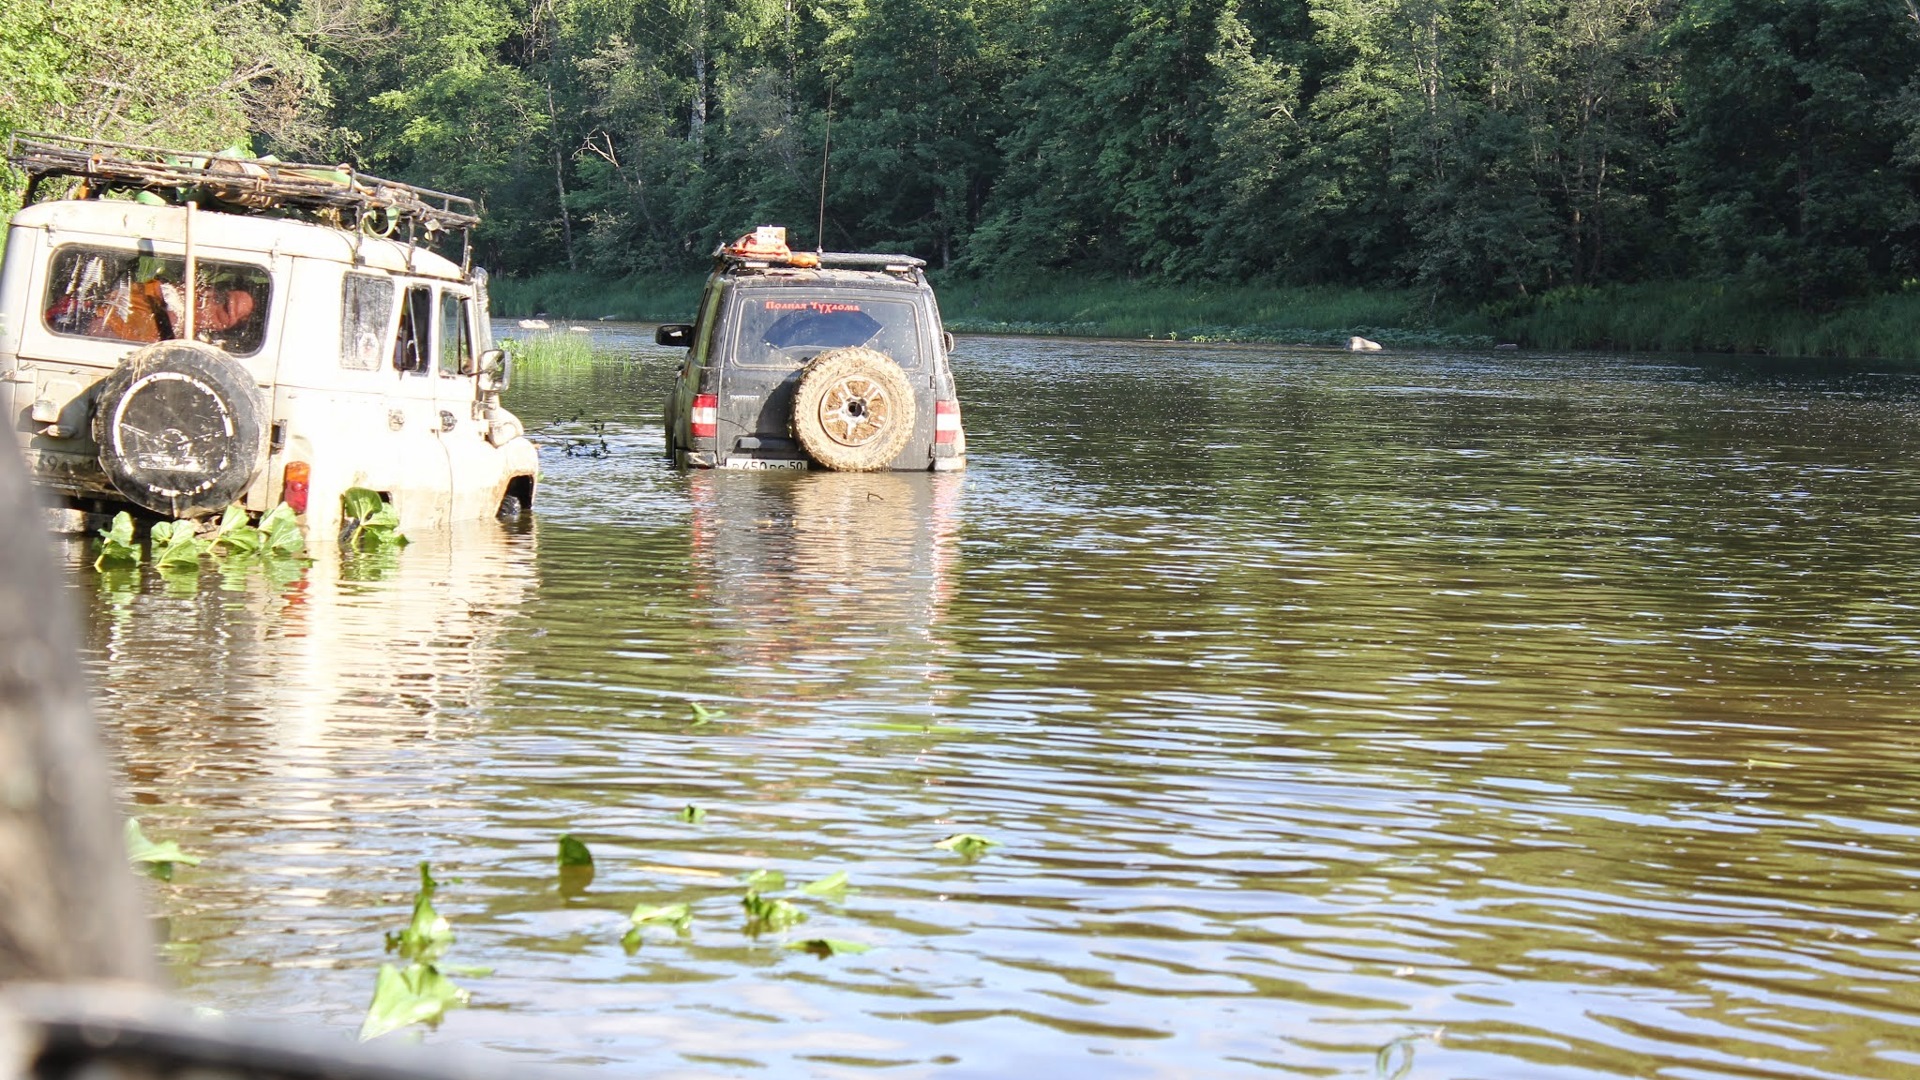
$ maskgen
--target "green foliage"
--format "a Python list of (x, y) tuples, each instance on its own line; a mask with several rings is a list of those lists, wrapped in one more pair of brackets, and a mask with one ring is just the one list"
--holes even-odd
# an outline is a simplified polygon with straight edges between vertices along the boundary
[(202, 860), (198, 857), (187, 854), (180, 849), (176, 841), (167, 840), (156, 843), (145, 837), (137, 819), (129, 818), (124, 825), (124, 844), (129, 862), (143, 869), (150, 876), (161, 881), (172, 881), (175, 864), (198, 865)]
[(185, 521), (162, 521), (154, 524), (150, 530), (153, 563), (162, 569), (189, 567), (197, 570), (202, 555), (212, 549), (212, 542), (198, 537), (196, 523)]
[(701, 823), (706, 818), (706, 811), (702, 808), (692, 804), (688, 804), (677, 813), (677, 817), (682, 821), (691, 824)]
[(375, 991), (359, 1033), (359, 1040), (367, 1041), (414, 1024), (433, 1024), (438, 1022), (448, 1009), (466, 1005), (470, 999), (469, 992), (455, 985), (432, 963), (415, 962), (402, 969), (390, 964), (382, 964), (377, 977)]
[(431, 961), (442, 955), (455, 939), (449, 922), (435, 910), (431, 900), (439, 885), (431, 876), (429, 864), (424, 861), (419, 864), (420, 885), (416, 895), (409, 925), (401, 931), (388, 933), (385, 937), (386, 950), (415, 961)]
[(622, 939), (623, 946), (630, 952), (637, 950), (644, 942), (644, 929), (648, 927), (661, 927), (669, 929), (678, 936), (684, 936), (690, 933), (692, 918), (692, 907), (684, 902), (665, 905), (637, 905), (630, 918), (630, 926)]
[(134, 528), (131, 515), (123, 510), (113, 518), (108, 528), (100, 531), (99, 552), (94, 562), (95, 570), (104, 570), (110, 567), (138, 566), (143, 558), (142, 550), (134, 539)]
[(741, 906), (746, 915), (746, 932), (753, 937), (761, 933), (782, 931), (807, 919), (806, 913), (785, 899), (767, 897), (756, 891), (750, 890), (742, 897)]
[(800, 892), (806, 895), (836, 899), (843, 899), (849, 889), (848, 883), (849, 877), (847, 871), (838, 871), (826, 877), (801, 887)]
[(838, 955), (857, 955), (870, 951), (871, 947), (864, 944), (840, 939), (826, 938), (813, 938), (785, 943), (784, 947), (790, 949), (804, 951), (823, 959)]
[(389, 551), (408, 545), (408, 539), (398, 531), (399, 519), (396, 509), (379, 493), (365, 488), (348, 488), (342, 495), (342, 547), (351, 551), (378, 552)]
[[(1920, 40), (1909, 5), (1889, 0), (1307, 0), (1279, 5), (1216, 0), (890, 0), (794, 5), (781, 0), (552, 0), (447, 0), (310, 5), (273, 2), (0, 0), (0, 131), (25, 126), (217, 147), (253, 136), (263, 149), (299, 149), (478, 198), (486, 214), (474, 240), (500, 314), (686, 320), (713, 244), (761, 223), (787, 224), (800, 246), (906, 250), (973, 276), (941, 283), (957, 299), (976, 286), (984, 302), (948, 306), (959, 329), (1335, 343), (1352, 333), (1445, 344), (1476, 308), (1483, 328), (1514, 312), (1531, 319), (1564, 290), (1625, 288), (1677, 280), (1723, 283), (1830, 321), (1763, 320), (1803, 348), (1882, 351), (1877, 324), (1905, 308), (1871, 303), (1920, 273)], [(585, 345), (563, 337), (519, 348), (522, 363), (577, 363)], [(1328, 291), (1280, 310), (1231, 301), (1284, 288)], [(1068, 304), (1093, 293), (1147, 289), (1145, 305)], [(1683, 336), (1702, 342), (1760, 338), (1731, 326)], [(1219, 307), (1177, 297), (1187, 284), (1219, 294)], [(1390, 312), (1314, 310), (1318, 302)], [(825, 161), (825, 222), (816, 227)]]
[(969, 860), (977, 859), (984, 855), (990, 848), (999, 845), (999, 841), (966, 832), (952, 835), (941, 841), (936, 842), (934, 846), (952, 851)]
[(568, 868), (593, 867), (594, 863), (593, 857), (587, 845), (570, 834), (564, 834), (559, 837), (557, 860), (560, 868)]
[(586, 334), (566, 332), (562, 333), (538, 333), (523, 339), (506, 339), (499, 344), (512, 355), (516, 370), (523, 371), (577, 366), (590, 363), (595, 355), (591, 338)]

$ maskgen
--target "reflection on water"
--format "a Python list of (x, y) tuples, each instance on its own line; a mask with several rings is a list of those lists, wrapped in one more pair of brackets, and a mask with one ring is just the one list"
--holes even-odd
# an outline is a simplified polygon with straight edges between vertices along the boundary
[[(416, 861), (432, 860), (458, 937), (449, 960), (494, 968), (432, 1038), (666, 1075), (1382, 1075), (1504, 1077), (1902, 1077), (1918, 1068), (1920, 867), (1913, 536), (1920, 530), (1920, 379), (1898, 374), (1588, 357), (1388, 356), (1102, 342), (966, 341), (958, 365), (974, 454), (964, 476), (676, 474), (662, 465), (658, 407), (675, 358), (624, 327), (594, 330), (628, 352), (585, 370), (523, 373), (511, 404), (547, 442), (536, 528), (419, 541), (370, 581), (318, 564), (294, 587), (256, 578), (105, 593), (77, 548), (72, 561), (107, 722), (149, 829), (209, 858), (156, 894), (185, 994), (233, 1013), (357, 1026), (388, 931), (404, 923)], [(855, 889), (840, 899), (795, 897), (811, 918), (784, 936), (857, 940), (874, 950), (823, 961), (744, 932), (740, 876), (764, 866), (798, 884), (846, 869)], [(654, 934), (631, 956), (618, 943), (634, 904), (692, 903), (690, 935)], [(582, 896), (556, 888), (553, 843), (566, 830), (593, 844), (600, 872)], [(963, 830), (1001, 841), (976, 863), (932, 846)], [(604, 439), (604, 458), (563, 450)]]

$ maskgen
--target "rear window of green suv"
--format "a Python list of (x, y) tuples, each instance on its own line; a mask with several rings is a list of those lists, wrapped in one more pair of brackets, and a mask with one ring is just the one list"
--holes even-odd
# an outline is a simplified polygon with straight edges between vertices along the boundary
[(881, 351), (909, 370), (919, 367), (921, 338), (918, 307), (910, 301), (859, 297), (794, 295), (793, 290), (746, 291), (741, 298), (735, 342), (735, 362), (746, 367), (797, 368), (829, 349), (858, 346)]

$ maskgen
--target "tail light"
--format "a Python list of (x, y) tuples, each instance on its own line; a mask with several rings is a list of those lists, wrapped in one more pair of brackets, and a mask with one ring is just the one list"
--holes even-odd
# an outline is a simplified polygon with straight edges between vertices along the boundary
[(283, 476), (282, 501), (297, 514), (303, 514), (307, 511), (309, 496), (310, 464), (296, 461), (286, 465)]
[(717, 434), (717, 394), (699, 394), (694, 397), (690, 421), (692, 438), (714, 438)]
[(955, 443), (961, 430), (961, 420), (958, 402), (949, 400), (936, 400), (935, 407), (934, 441), (938, 444)]

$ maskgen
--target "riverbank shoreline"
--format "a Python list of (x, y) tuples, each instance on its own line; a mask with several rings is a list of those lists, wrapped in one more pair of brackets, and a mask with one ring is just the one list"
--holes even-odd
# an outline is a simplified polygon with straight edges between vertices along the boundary
[[(1061, 275), (1020, 282), (991, 281), (932, 274), (947, 328), (957, 333), (1002, 334), (1341, 347), (1357, 335), (1393, 348), (1485, 349), (1504, 345), (1541, 350), (1723, 354), (1898, 361), (1920, 361), (1920, 287), (1864, 298), (1828, 313), (1800, 312), (1779, 288), (1737, 283), (1686, 281), (1567, 289), (1495, 305), (1446, 307), (1414, 291), (1314, 286), (1171, 283)], [(689, 321), (698, 301), (702, 278), (686, 274), (608, 279), (586, 274), (557, 272), (526, 278), (498, 278), (491, 287), (495, 315), (518, 318), (540, 316), (579, 320)]]

